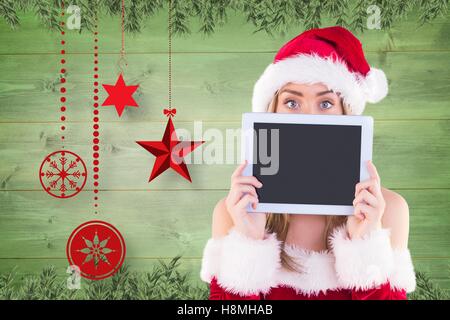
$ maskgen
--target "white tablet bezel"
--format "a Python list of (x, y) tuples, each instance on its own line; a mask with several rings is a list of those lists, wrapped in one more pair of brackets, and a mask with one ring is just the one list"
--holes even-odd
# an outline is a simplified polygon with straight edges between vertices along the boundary
[[(247, 159), (247, 165), (242, 172), (244, 176), (253, 176), (253, 157), (254, 123), (291, 123), (337, 125), (356, 125), (361, 126), (361, 148), (360, 171), (360, 181), (364, 181), (370, 177), (367, 167), (366, 162), (372, 159), (373, 137), (373, 117), (369, 116), (345, 115), (324, 115), (296, 114), (260, 112), (253, 113), (243, 113), (242, 122), (241, 153), (242, 162)], [(303, 214), (342, 215), (352, 215), (354, 211), (354, 206), (336, 205), (291, 204), (293, 203), (282, 204), (278, 203), (259, 203), (254, 210), (250, 204), (246, 211), (253, 212)]]

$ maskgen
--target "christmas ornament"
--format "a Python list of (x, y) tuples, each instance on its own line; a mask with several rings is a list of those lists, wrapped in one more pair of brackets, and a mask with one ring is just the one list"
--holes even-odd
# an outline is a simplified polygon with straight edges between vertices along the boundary
[(117, 81), (115, 85), (108, 85), (102, 84), (102, 85), (109, 95), (103, 103), (102, 106), (114, 105), (116, 109), (119, 116), (121, 116), (126, 106), (138, 107), (138, 105), (132, 96), (137, 89), (139, 85), (134, 85), (126, 86), (125, 81), (124, 83), (122, 72), (119, 76)]
[(87, 174), (86, 165), (80, 157), (74, 153), (66, 150), (62, 150), (60, 151), (56, 151), (50, 154), (45, 158), (40, 167), (39, 172), (40, 181), (42, 186), (47, 193), (57, 198), (69, 198), (74, 196), (80, 192), (86, 183)]
[[(124, 260), (126, 251), (125, 242), (118, 230), (110, 224), (102, 221), (94, 220), (82, 224), (73, 231), (68, 239), (66, 247), (66, 253), (71, 269), (80, 269), (80, 276), (93, 280), (100, 280), (111, 276), (118, 271)], [(98, 23), (96, 18), (94, 28), (94, 42), (93, 46), (94, 56), (93, 74), (94, 78), (93, 89), (93, 138), (92, 142), (93, 174), (94, 214), (98, 214), (99, 172), (99, 164), (100, 150), (99, 146), (100, 138), (99, 123), (98, 84), (99, 73), (98, 60)]]
[(171, 21), (172, 11), (172, 1), (169, 1), (169, 63), (169, 105), (168, 109), (163, 109), (163, 114), (167, 116), (168, 120), (164, 134), (161, 141), (135, 141), (141, 146), (151, 153), (156, 156), (156, 159), (148, 182), (150, 182), (162, 173), (168, 169), (171, 168), (183, 177), (189, 181), (192, 182), (188, 169), (183, 158), (204, 142), (205, 141), (182, 141), (178, 140), (172, 120), (172, 119), (176, 114), (176, 108), (172, 109), (171, 103), (172, 87), (171, 88), (172, 75), (171, 54), (172, 50), (171, 43), (172, 25)]
[(124, 23), (125, 7), (124, 0), (122, 0), (122, 14), (121, 18), (122, 34), (122, 42), (121, 46), (120, 57), (117, 64), (120, 70), (120, 73), (115, 85), (108, 85), (104, 84), (102, 85), (109, 95), (103, 103), (102, 106), (107, 106), (114, 105), (120, 118), (126, 106), (134, 107), (138, 107), (137, 103), (132, 96), (134, 92), (138, 89), (139, 85), (133, 85), (127, 86), (123, 78), (123, 68), (128, 65), (125, 58), (125, 48)]
[(100, 166), (99, 168), (100, 148), (99, 149), (100, 137), (99, 124), (100, 118), (99, 111), (98, 107), (99, 107), (98, 101), (99, 97), (98, 94), (99, 90), (98, 88), (99, 84), (98, 80), (99, 76), (98, 55), (99, 50), (98, 41), (98, 27), (97, 14), (94, 27), (93, 48), (94, 54), (93, 77), (94, 77), (93, 90), (94, 95), (93, 96), (93, 135), (94, 139), (92, 140), (93, 144), (92, 150), (93, 150), (92, 156), (93, 158), (93, 182), (94, 204), (94, 213), (97, 214), (99, 185), (99, 175)]
[(60, 128), (61, 132), (61, 150), (53, 152), (47, 155), (42, 162), (39, 169), (39, 176), (40, 182), (44, 190), (50, 195), (57, 198), (69, 198), (75, 196), (82, 190), (85, 185), (87, 177), (87, 171), (85, 163), (76, 153), (66, 150), (64, 145), (65, 139), (65, 133), (66, 127), (65, 122), (67, 118), (66, 112), (68, 103), (67, 98), (67, 72), (66, 61), (67, 63), (65, 33), (64, 28), (65, 24), (64, 19), (64, 1), (61, 4), (61, 21), (58, 23), (61, 29), (60, 34), (61, 53), (60, 64), (60, 86), (59, 91), (61, 95), (58, 100), (62, 104), (59, 108), (61, 114), (60, 118), (61, 124)]
[(112, 225), (106, 222), (97, 220), (93, 220), (84, 223), (79, 226), (73, 231), (68, 240), (66, 248), (66, 252), (70, 265), (79, 266), (81, 276), (93, 280), (100, 280), (111, 276), (118, 271), (123, 263), (125, 257), (126, 251), (125, 241), (119, 231)]
[(149, 180), (149, 182), (158, 176), (167, 169), (171, 168), (192, 183), (186, 164), (182, 158), (191, 152), (200, 145), (204, 143), (204, 141), (182, 141), (178, 140), (172, 120), (172, 118), (176, 112), (176, 109), (170, 110), (164, 109), (164, 113), (168, 116), (168, 120), (164, 134), (161, 141), (137, 141), (138, 144), (157, 157), (156, 158)]

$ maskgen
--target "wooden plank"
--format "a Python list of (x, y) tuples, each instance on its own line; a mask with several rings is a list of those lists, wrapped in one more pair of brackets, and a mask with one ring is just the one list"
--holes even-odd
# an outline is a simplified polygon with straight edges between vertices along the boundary
[[(208, 121), (240, 121), (242, 112), (251, 112), (251, 98), (254, 84), (265, 68), (270, 63), (271, 55), (266, 53), (210, 54), (181, 54), (173, 57), (173, 75), (172, 102), (177, 111), (177, 120), (190, 121), (199, 120)], [(390, 82), (390, 93), (383, 101), (375, 105), (368, 104), (365, 113), (379, 119), (387, 120), (400, 119), (450, 119), (450, 98), (449, 81), (445, 75), (450, 74), (450, 60), (445, 52), (428, 52), (426, 53), (408, 53), (370, 54), (369, 58), (375, 66), (383, 68)], [(55, 58), (47, 55), (15, 56), (0, 56), (0, 62), (3, 71), (0, 75), (0, 122), (41, 122), (58, 121), (60, 114), (59, 85), (51, 86), (52, 82), (58, 79), (60, 66)], [(103, 107), (102, 121), (160, 121), (162, 117), (162, 108), (168, 105), (167, 56), (162, 54), (156, 55), (128, 55), (129, 66), (126, 71), (125, 81), (129, 84), (140, 84), (139, 91), (134, 95), (140, 108), (126, 108), (120, 119), (113, 107)], [(67, 121), (92, 121), (93, 83), (92, 56), (69, 55), (67, 59), (68, 81), (66, 85), (68, 102)], [(116, 67), (117, 55), (102, 55), (100, 59), (100, 83), (114, 84), (117, 78)], [(99, 101), (103, 102), (107, 95), (101, 87)]]
[[(164, 191), (100, 191), (99, 196), (99, 214), (94, 214), (93, 193), (86, 191), (69, 200), (54, 199), (42, 191), (28, 191), (0, 192), (2, 207), (0, 213), (0, 258), (65, 258), (65, 245), (71, 231), (83, 222), (94, 219), (100, 219), (114, 224), (123, 235), (127, 245), (127, 256), (134, 259), (141, 258), (169, 257), (179, 254), (186, 258), (200, 258), (206, 241), (211, 235), (211, 217), (213, 209), (218, 200), (226, 196), (227, 191)], [(450, 235), (448, 233), (450, 226), (450, 190), (400, 190), (409, 203), (411, 219), (410, 248), (413, 256), (423, 258), (449, 258)]]
[[(257, 29), (247, 21), (243, 14), (228, 10), (228, 23), (223, 26), (217, 26), (216, 31), (213, 36), (207, 36), (197, 32), (201, 28), (198, 19), (191, 19), (190, 23), (192, 34), (173, 37), (173, 52), (270, 52), (274, 53), (285, 43), (303, 31), (304, 27), (300, 24), (294, 26), (285, 34), (270, 36), (263, 32), (253, 33)], [(356, 36), (360, 39), (366, 51), (410, 51), (449, 50), (450, 14), (435, 20), (430, 24), (419, 26), (417, 14), (410, 14), (408, 18), (397, 22), (390, 31), (384, 30), (365, 30), (364, 33), (355, 32)], [(0, 22), (0, 41), (9, 45), (0, 47), (0, 54), (58, 53), (59, 49), (59, 36), (56, 32), (46, 31), (32, 12), (20, 15), (21, 25), (17, 32), (12, 31), (2, 18)], [(146, 20), (141, 35), (126, 35), (126, 48), (128, 53), (168, 52), (167, 12), (159, 11), (157, 15)], [(106, 15), (102, 15), (99, 22), (100, 52), (118, 53), (120, 49), (120, 17), (110, 17)], [(84, 31), (80, 34), (77, 30), (66, 30), (66, 37), (68, 45), (76, 52), (90, 52), (92, 38), (89, 32)], [(335, 21), (331, 19), (323, 19), (323, 27), (334, 25)]]
[[(108, 190), (228, 189), (230, 176), (240, 161), (239, 122), (209, 122), (201, 123), (182, 122), (175, 119), (174, 122), (179, 134), (183, 131), (190, 133), (191, 139), (207, 141), (186, 158), (193, 182), (189, 183), (171, 169), (150, 183), (148, 181), (155, 157), (134, 142), (140, 140), (161, 140), (166, 122), (116, 122), (100, 123), (100, 188)], [(450, 188), (450, 172), (443, 169), (448, 167), (450, 155), (450, 120), (432, 120), (428, 121), (375, 121), (374, 162), (378, 169), (384, 186), (388, 188), (401, 189), (446, 188)], [(42, 190), (37, 176), (41, 162), (48, 154), (61, 148), (59, 124), (28, 123), (0, 124), (0, 188), (4, 190)], [(92, 138), (91, 123), (69, 123), (65, 132), (65, 148), (79, 154), (86, 162), (89, 170), (92, 170)], [(89, 175), (87, 189), (93, 186)], [(209, 156), (216, 152), (216, 158)], [(234, 146), (234, 157), (231, 152)], [(223, 144), (218, 144), (222, 138)]]
[(186, 257), (199, 256), (202, 248), (210, 236), (211, 217), (210, 212), (223, 193), (219, 191), (211, 191), (205, 195), (197, 192), (165, 191), (151, 191), (147, 192), (99, 192), (99, 213), (94, 215), (93, 192), (83, 192), (69, 201), (59, 201), (42, 192), (0, 192), (2, 207), (0, 215), (0, 257), (48, 257), (52, 258), (65, 256), (65, 248), (67, 240), (72, 230), (85, 221), (98, 219), (113, 223), (122, 234), (127, 244), (127, 256), (145, 258), (168, 257), (180, 254)]

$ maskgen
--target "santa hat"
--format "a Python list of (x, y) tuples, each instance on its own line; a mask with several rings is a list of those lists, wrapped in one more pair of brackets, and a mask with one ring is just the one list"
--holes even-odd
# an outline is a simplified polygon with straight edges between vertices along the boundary
[(383, 99), (388, 94), (388, 82), (383, 71), (369, 66), (364, 55), (360, 41), (347, 29), (337, 26), (332, 27), (312, 29), (302, 33), (285, 44), (278, 52), (273, 61), (265, 70), (254, 86), (252, 101), (253, 112), (266, 112), (277, 90), (289, 82), (307, 84), (322, 83), (335, 92), (340, 92), (345, 105), (349, 108), (350, 114), (359, 115), (363, 112), (366, 102), (375, 103)]

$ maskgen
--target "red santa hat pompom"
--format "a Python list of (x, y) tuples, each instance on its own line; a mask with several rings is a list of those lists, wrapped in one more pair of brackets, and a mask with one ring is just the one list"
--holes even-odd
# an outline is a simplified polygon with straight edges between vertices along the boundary
[(253, 112), (266, 112), (271, 101), (276, 91), (289, 82), (307, 84), (322, 83), (332, 90), (340, 93), (345, 105), (349, 107), (350, 114), (361, 115), (364, 109), (366, 102), (375, 103), (383, 99), (388, 94), (388, 82), (383, 71), (369, 66), (364, 54), (360, 41), (347, 29), (337, 26), (313, 29), (304, 32), (288, 42), (279, 50), (273, 61), (265, 70), (254, 86), (252, 101)]

